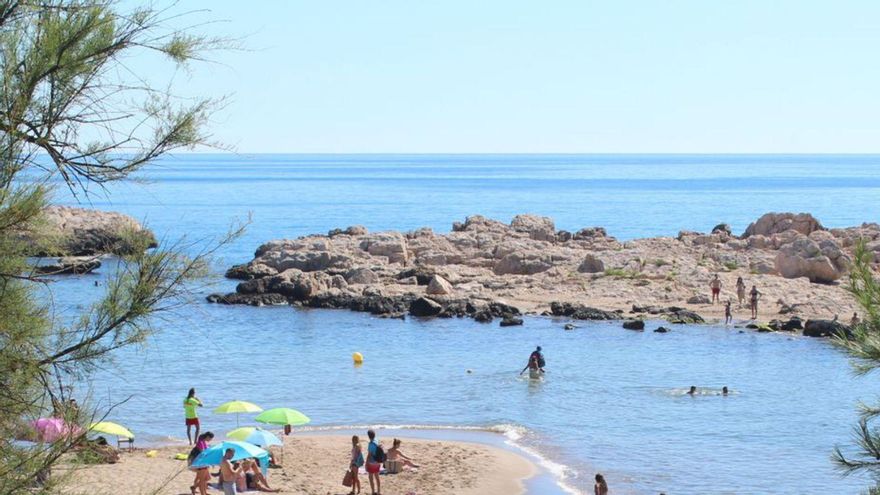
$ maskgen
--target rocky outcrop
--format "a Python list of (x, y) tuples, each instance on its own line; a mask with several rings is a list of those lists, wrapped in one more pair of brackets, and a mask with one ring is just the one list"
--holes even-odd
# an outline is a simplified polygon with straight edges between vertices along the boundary
[(825, 231), (816, 219), (804, 214), (768, 214), (755, 221), (743, 239), (731, 235), (725, 224), (719, 224), (710, 234), (682, 231), (678, 237), (660, 237), (620, 242), (598, 226), (563, 232), (549, 218), (532, 215), (518, 215), (509, 224), (477, 215), (453, 224), (451, 233), (437, 233), (428, 227), (402, 232), (371, 232), (359, 227), (332, 230), (328, 234), (270, 241), (260, 246), (250, 262), (230, 268), (226, 276), (241, 280), (236, 292), (243, 297), (225, 299), (247, 303), (258, 295), (277, 294), (290, 303), (312, 307), (340, 307), (392, 315), (409, 313), (412, 302), (424, 297), (441, 306), (427, 309), (438, 317), (470, 317), (484, 321), (505, 317), (503, 312), (489, 307), (503, 299), (531, 312), (581, 319), (621, 319), (623, 310), (657, 315), (676, 323), (703, 322), (702, 315), (723, 317), (723, 305), (708, 305), (708, 284), (717, 273), (723, 284), (721, 301), (736, 300), (735, 280), (741, 276), (749, 288), (755, 284), (763, 295), (760, 312), (781, 310), (768, 302), (783, 299), (789, 307), (797, 307), (799, 316), (826, 317), (855, 310), (853, 300), (840, 285), (829, 284), (845, 274), (857, 240), (865, 240), (880, 253), (880, 226), (873, 224)]
[(835, 320), (818, 320), (808, 320), (804, 326), (803, 333), (804, 336), (813, 337), (846, 336), (851, 334), (850, 328)]
[(101, 267), (101, 262), (93, 257), (66, 257), (58, 259), (55, 263), (42, 264), (34, 267), (35, 273), (46, 275), (63, 275), (72, 274), (77, 275), (90, 273), (95, 270)]
[(29, 232), (20, 234), (31, 246), (32, 256), (93, 256), (103, 254), (114, 254), (125, 255), (132, 254), (138, 250), (156, 247), (157, 243), (153, 233), (145, 228), (132, 217), (119, 213), (63, 206), (49, 206), (44, 211), (45, 229), (38, 233)]
[(745, 231), (742, 237), (746, 238), (757, 235), (770, 236), (774, 234), (779, 234), (791, 230), (804, 235), (808, 235), (815, 231), (824, 229), (818, 220), (808, 213), (767, 213), (762, 216), (755, 222), (749, 225)]
[(624, 329), (642, 331), (645, 327), (645, 322), (642, 320), (625, 320), (622, 325)]

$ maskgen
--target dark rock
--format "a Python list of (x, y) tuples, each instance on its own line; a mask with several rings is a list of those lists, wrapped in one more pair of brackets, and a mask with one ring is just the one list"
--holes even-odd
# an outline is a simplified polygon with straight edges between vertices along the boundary
[(794, 317), (787, 321), (783, 321), (776, 319), (770, 321), (767, 326), (771, 329), (775, 331), (793, 331), (803, 329), (803, 324), (801, 319), (797, 317)]
[(712, 228), (711, 234), (722, 233), (729, 235), (727, 236), (732, 236), (732, 231), (730, 225), (725, 223), (721, 223)]
[(607, 231), (602, 227), (594, 227), (590, 228), (585, 228), (581, 229), (573, 235), (573, 239), (578, 240), (589, 240), (595, 238), (602, 238), (607, 237)]
[(501, 327), (516, 326), (523, 325), (523, 319), (518, 317), (510, 316), (503, 318), (500, 324)]
[(565, 324), (563, 328), (566, 330), (573, 330), (577, 327), (573, 324), (569, 323), (567, 324)]
[(413, 277), (417, 278), (417, 285), (424, 286), (428, 285), (435, 274), (432, 270), (421, 267), (417, 267), (401, 271), (396, 275), (395, 279), (401, 280)]
[(668, 328), (661, 326), (654, 330), (655, 333), (668, 333), (670, 330)]
[(101, 265), (100, 261), (92, 259), (61, 258), (57, 263), (42, 265), (34, 267), (35, 273), (46, 275), (63, 275), (72, 274), (77, 275), (86, 274), (98, 269)]
[(706, 322), (701, 316), (694, 312), (683, 309), (679, 309), (676, 311), (666, 313), (667, 321), (674, 324), (701, 324)]
[(645, 327), (645, 324), (643, 320), (628, 320), (623, 322), (623, 329), (643, 331)]
[(343, 230), (339, 228), (336, 228), (329, 230), (327, 236), (330, 237), (335, 237), (335, 236), (343, 234)]
[(206, 297), (207, 302), (230, 305), (249, 305), (253, 306), (276, 305), (285, 305), (290, 303), (283, 295), (275, 293), (252, 294), (232, 293), (228, 294), (212, 294)]
[(518, 316), (522, 314), (519, 309), (511, 305), (497, 301), (493, 301), (488, 304), (488, 309), (493, 316), (499, 317), (514, 316)]
[(228, 269), (225, 274), (225, 277), (230, 279), (247, 280), (251, 280), (254, 278), (253, 274), (249, 270), (247, 264), (238, 264), (240, 265), (235, 265)]
[(577, 304), (553, 302), (551, 304), (551, 313), (555, 316), (565, 316), (580, 320), (613, 320), (621, 318), (619, 314)]
[(711, 301), (709, 297), (703, 294), (695, 295), (687, 299), (687, 304), (711, 304)]
[(632, 307), (632, 313), (646, 313), (654, 315), (661, 314), (667, 311), (666, 309), (658, 306), (652, 305), (648, 305), (640, 306), (634, 304)]
[(803, 330), (803, 336), (816, 337), (845, 336), (851, 336), (851, 332), (850, 328), (835, 320), (807, 320)]
[(570, 241), (573, 237), (573, 233), (563, 230), (561, 230), (556, 233), (556, 241), (562, 243)]
[(434, 300), (424, 297), (420, 297), (412, 302), (409, 307), (409, 312), (412, 316), (423, 317), (427, 317), (436, 316), (442, 312), (443, 306)]
[(490, 311), (486, 310), (481, 310), (473, 314), (473, 318), (476, 322), (485, 323), (490, 323), (493, 321), (493, 317)]

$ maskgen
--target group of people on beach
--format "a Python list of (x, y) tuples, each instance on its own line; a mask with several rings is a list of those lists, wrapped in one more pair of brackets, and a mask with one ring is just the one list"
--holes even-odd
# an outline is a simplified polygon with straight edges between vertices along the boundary
[[(187, 457), (187, 463), (191, 470), (195, 471), (195, 479), (190, 488), (192, 495), (198, 491), (200, 495), (207, 495), (210, 481), (212, 477), (218, 477), (218, 487), (223, 491), (224, 495), (234, 495), (238, 492), (253, 490), (264, 492), (279, 492), (281, 489), (272, 489), (269, 485), (268, 479), (263, 473), (260, 459), (250, 458), (234, 461), (235, 450), (231, 448), (225, 450), (218, 473), (211, 473), (208, 467), (192, 467), (193, 463), (200, 454), (209, 448), (215, 436), (210, 430), (200, 434), (200, 424), (197, 408), (204, 406), (203, 402), (196, 396), (195, 389), (191, 388), (183, 402), (185, 413), (185, 422), (187, 429), (187, 439), (190, 444), (195, 444)], [(195, 434), (190, 433), (194, 426)], [(273, 461), (270, 456), (270, 466)]]
[[(753, 284), (750, 290), (746, 293), (746, 285), (742, 277), (738, 277), (736, 283), (736, 292), (739, 303), (739, 307), (743, 307), (744, 302), (748, 295), (748, 302), (751, 313), (751, 319), (757, 319), (758, 307), (758, 303), (763, 294), (758, 290), (757, 286)], [(723, 285), (717, 273), (709, 284), (711, 295), (711, 304), (721, 303), (721, 290)], [(729, 298), (725, 303), (725, 324), (730, 324), (732, 321), (732, 302)]]
[(359, 494), (361, 490), (359, 475), (360, 470), (363, 466), (367, 472), (372, 495), (381, 495), (381, 479), (379, 475), (384, 467), (387, 474), (396, 474), (407, 468), (416, 469), (420, 467), (400, 450), (402, 443), (401, 439), (393, 439), (392, 447), (386, 452), (383, 447), (376, 439), (376, 432), (371, 429), (366, 432), (369, 439), (366, 457), (364, 453), (358, 435), (352, 436), (352, 443), (349, 467), (342, 484), (351, 488), (349, 495)]

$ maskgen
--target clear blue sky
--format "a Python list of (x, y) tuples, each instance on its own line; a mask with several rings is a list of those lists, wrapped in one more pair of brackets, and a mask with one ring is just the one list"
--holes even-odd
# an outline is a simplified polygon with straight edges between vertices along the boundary
[(223, 65), (195, 66), (191, 76), (177, 79), (191, 92), (232, 95), (231, 104), (218, 115), (214, 127), (216, 137), (244, 152), (880, 152), (880, 3), (876, 1), (548, 1), (480, 0), (458, 1), (380, 1), (184, 0), (175, 10), (207, 8), (210, 12), (194, 17), (228, 21), (209, 27), (211, 32), (243, 37), (248, 51), (214, 55)]

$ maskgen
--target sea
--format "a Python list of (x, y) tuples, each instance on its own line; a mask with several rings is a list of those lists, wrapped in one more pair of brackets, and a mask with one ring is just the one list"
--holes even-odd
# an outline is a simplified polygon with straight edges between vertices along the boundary
[[(829, 228), (880, 221), (880, 156), (852, 155), (338, 155), (182, 154), (164, 158), (127, 181), (73, 195), (59, 183), (54, 202), (128, 213), (152, 228), (162, 243), (182, 245), (194, 252), (216, 241), (235, 223), (250, 219), (245, 235), (218, 251), (207, 284), (198, 287), (193, 305), (154, 321), (155, 334), (143, 345), (120, 350), (89, 379), (76, 384), (77, 395), (109, 410), (108, 418), (132, 428), (142, 446), (185, 439), (182, 400), (191, 386), (203, 400), (202, 427), (220, 433), (253, 422), (253, 415), (217, 415), (210, 409), (230, 399), (248, 400), (264, 407), (292, 407), (306, 413), (313, 422), (294, 431), (351, 431), (373, 426), (395, 432), (427, 428), (440, 438), (494, 438), (534, 460), (552, 484), (529, 485), (529, 493), (591, 493), (594, 474), (602, 472), (615, 494), (857, 494), (871, 481), (863, 476), (842, 477), (830, 459), (835, 445), (851, 451), (858, 403), (880, 397), (878, 376), (854, 377), (847, 356), (826, 341), (785, 334), (760, 334), (733, 326), (676, 326), (667, 334), (651, 332), (663, 322), (649, 322), (644, 333), (623, 330), (616, 322), (576, 322), (575, 330), (564, 331), (565, 319), (529, 316), (522, 327), (503, 328), (462, 319), (383, 319), (349, 311), (211, 305), (203, 300), (207, 293), (233, 291), (236, 283), (221, 276), (231, 264), (248, 262), (260, 243), (358, 225), (374, 231), (429, 228), (448, 233), (453, 223), (476, 213), (506, 222), (521, 212), (553, 217), (559, 230), (601, 226), (618, 239), (676, 235), (681, 230), (707, 231), (725, 222), (738, 234), (763, 213), (777, 211), (810, 212)], [(112, 259), (97, 274), (56, 278), (45, 298), (61, 320), (86, 309), (104, 292), (102, 279), (113, 273)], [(518, 375), (532, 350), (540, 344), (548, 361), (545, 379), (536, 382)], [(363, 353), (364, 364), (353, 366), (353, 352)], [(684, 393), (693, 384), (701, 391), (693, 397)]]

